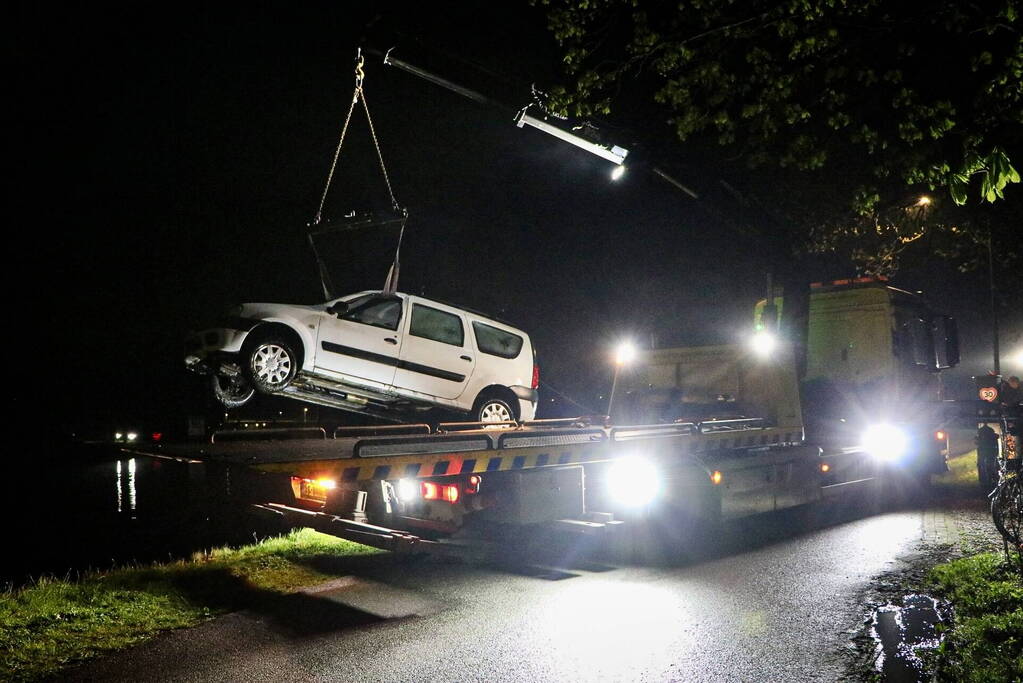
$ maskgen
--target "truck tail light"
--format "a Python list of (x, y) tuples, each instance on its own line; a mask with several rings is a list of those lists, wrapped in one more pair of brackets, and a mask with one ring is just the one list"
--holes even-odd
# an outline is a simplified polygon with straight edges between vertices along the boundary
[(292, 487), (296, 498), (301, 499), (310, 500), (321, 503), (325, 502), (327, 498), (328, 492), (336, 488), (338, 483), (335, 480), (327, 478), (312, 479), (293, 476), (291, 479)]
[(482, 476), (473, 474), (469, 477), (465, 489), (465, 494), (477, 494), (479, 493), (482, 480)]
[(459, 498), (459, 486), (452, 484), (439, 484), (435, 482), (426, 481), (421, 483), (421, 492), (424, 500), (441, 500), (452, 504), (457, 502)]
[(538, 364), (534, 363), (532, 375), (531, 388), (535, 390), (539, 388), (540, 378), (540, 369)]

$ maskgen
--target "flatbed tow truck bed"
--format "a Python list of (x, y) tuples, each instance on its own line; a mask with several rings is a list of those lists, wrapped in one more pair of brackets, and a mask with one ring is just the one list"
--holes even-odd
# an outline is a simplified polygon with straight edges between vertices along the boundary
[[(398, 434), (410, 427), (382, 428), (374, 435), (327, 434), (323, 429), (220, 431), (206, 444), (171, 444), (133, 448), (135, 452), (163, 457), (195, 459), (249, 469), (290, 483), (291, 496), (254, 505), (255, 511), (292, 527), (301, 526), (394, 551), (472, 554), (471, 548), (493, 545), (493, 534), (480, 534), (480, 528), (499, 529), (502, 537), (558, 531), (590, 536), (620, 531), (619, 517), (641, 519), (658, 513), (716, 522), (811, 503), (871, 479), (840, 476), (847, 454), (823, 457), (818, 448), (805, 445), (801, 426), (772, 426), (757, 418), (641, 426), (591, 425), (574, 420), (481, 428), (477, 425), (442, 425), (438, 433)], [(620, 507), (610, 492), (624, 481), (640, 491), (657, 491), (658, 501)]]

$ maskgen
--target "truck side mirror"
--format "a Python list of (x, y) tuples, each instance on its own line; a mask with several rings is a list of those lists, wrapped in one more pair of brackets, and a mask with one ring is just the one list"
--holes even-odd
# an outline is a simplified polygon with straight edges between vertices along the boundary
[(957, 325), (955, 319), (949, 316), (941, 316), (934, 319), (935, 363), (936, 369), (945, 369), (957, 366), (960, 361), (960, 352)]
[(326, 311), (331, 314), (340, 317), (348, 311), (349, 307), (346, 301), (337, 301), (327, 307)]

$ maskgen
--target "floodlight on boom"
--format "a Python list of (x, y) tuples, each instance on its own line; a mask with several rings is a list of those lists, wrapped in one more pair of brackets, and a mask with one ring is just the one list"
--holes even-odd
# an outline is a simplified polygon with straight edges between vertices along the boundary
[(530, 116), (523, 110), (516, 120), (516, 125), (521, 128), (528, 125), (578, 147), (615, 164), (621, 167), (629, 151), (616, 145), (609, 148), (591, 142), (539, 119)]

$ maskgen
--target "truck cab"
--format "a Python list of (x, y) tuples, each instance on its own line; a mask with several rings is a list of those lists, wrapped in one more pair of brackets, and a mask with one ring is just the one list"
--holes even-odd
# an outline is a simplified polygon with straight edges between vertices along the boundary
[[(796, 318), (789, 329), (804, 330), (805, 338), (793, 335), (798, 352), (802, 354), (800, 389), (807, 439), (828, 451), (862, 448), (876, 452), (880, 459), (895, 462), (922, 475), (946, 471), (947, 437), (943, 429), (941, 372), (959, 362), (958, 340), (955, 320), (932, 309), (921, 293), (895, 288), (879, 277), (811, 284), (806, 320)], [(764, 321), (765, 299), (755, 306), (754, 318), (757, 328), (770, 328), (770, 321)], [(779, 295), (773, 302), (783, 321), (784, 300)]]

